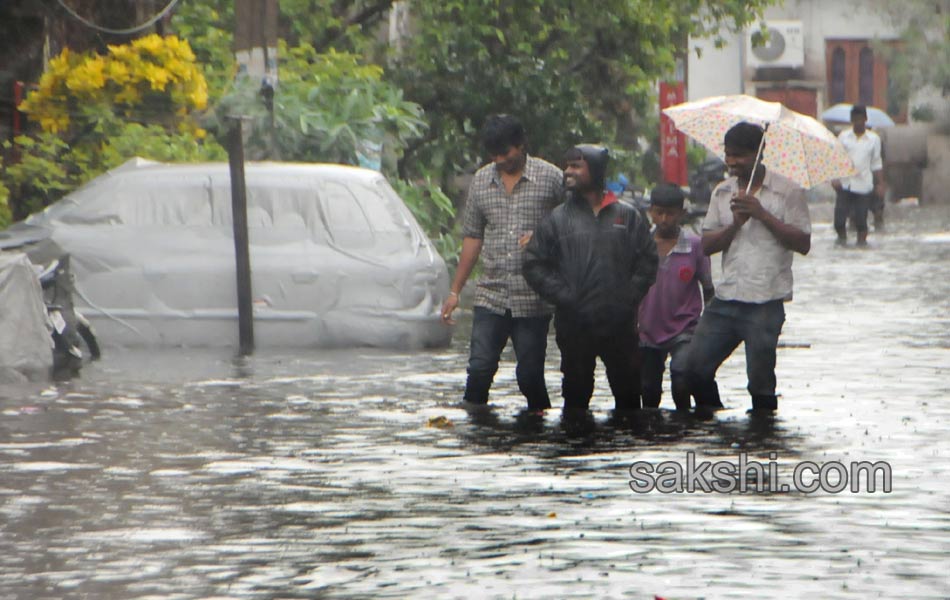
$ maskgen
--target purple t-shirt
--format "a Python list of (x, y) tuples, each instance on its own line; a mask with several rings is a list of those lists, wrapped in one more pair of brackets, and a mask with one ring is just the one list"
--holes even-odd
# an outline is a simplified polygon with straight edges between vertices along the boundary
[(639, 324), (640, 340), (643, 345), (657, 347), (694, 328), (698, 322), (703, 308), (701, 282), (711, 282), (710, 260), (703, 252), (700, 238), (681, 229), (677, 243), (666, 257), (660, 257), (656, 280), (639, 306)]

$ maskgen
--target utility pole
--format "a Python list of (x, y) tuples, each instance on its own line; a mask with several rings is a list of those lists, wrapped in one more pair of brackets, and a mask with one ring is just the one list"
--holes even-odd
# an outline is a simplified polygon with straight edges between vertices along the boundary
[(235, 251), (238, 313), (239, 325), (239, 354), (243, 356), (252, 355), (254, 348), (252, 293), (245, 178), (244, 167), (243, 137), (240, 117), (231, 119), (228, 135), (228, 146), (232, 200), (232, 222)]
[(235, 32), (235, 56), (238, 67), (237, 80), (248, 78), (254, 85), (259, 85), (261, 100), (268, 113), (267, 131), (269, 142), (264, 158), (279, 159), (277, 155), (274, 126), (274, 96), (278, 81), (277, 34), (278, 0), (235, 0), (236, 27)]
[(266, 86), (275, 88), (278, 80), (277, 57), (277, 34), (278, 0), (235, 0), (236, 27), (235, 32), (235, 55), (238, 66), (238, 78), (248, 76), (261, 82), (262, 89)]
[[(237, 78), (251, 77), (253, 81), (259, 81), (262, 97), (273, 119), (273, 94), (277, 81), (277, 20), (278, 0), (235, 0), (236, 27), (235, 32), (235, 54), (238, 65)], [(254, 346), (251, 271), (247, 217), (247, 203), (244, 164), (245, 160), (243, 144), (242, 115), (229, 115), (228, 147), (232, 198), (233, 231), (235, 248), (240, 355), (253, 354)]]

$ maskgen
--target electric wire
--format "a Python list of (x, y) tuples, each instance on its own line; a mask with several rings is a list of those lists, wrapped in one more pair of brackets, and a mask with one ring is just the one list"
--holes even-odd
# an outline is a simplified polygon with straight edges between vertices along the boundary
[(103, 27), (83, 17), (77, 13), (62, 0), (57, 0), (58, 4), (71, 16), (85, 25), (100, 32), (117, 35), (127, 35), (137, 33), (150, 27), (163, 18), (166, 14), (172, 10), (179, 0), (170, 0), (166, 7), (153, 17), (149, 19), (144, 23), (131, 28), (123, 29), (114, 29)]

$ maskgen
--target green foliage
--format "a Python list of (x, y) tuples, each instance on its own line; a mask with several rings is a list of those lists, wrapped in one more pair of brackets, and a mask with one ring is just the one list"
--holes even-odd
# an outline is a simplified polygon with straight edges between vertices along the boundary
[(710, 153), (707, 149), (700, 144), (687, 141), (687, 160), (688, 168), (692, 170), (706, 161)]
[[(271, 156), (280, 156), (296, 147), (308, 147), (307, 153), (323, 154), (336, 143), (352, 144), (351, 131), (337, 127), (339, 114), (319, 115), (323, 107), (287, 93), (286, 84), (303, 72), (296, 68), (301, 53), (327, 54), (334, 51), (363, 56), (362, 64), (387, 64), (384, 79), (405, 92), (405, 98), (423, 107), (429, 127), (424, 137), (411, 140), (398, 167), (403, 178), (433, 172), (446, 189), (456, 174), (474, 167), (481, 160), (477, 131), (487, 114), (504, 111), (518, 115), (527, 125), (531, 152), (556, 160), (565, 147), (580, 140), (599, 141), (630, 152), (624, 170), (635, 176), (641, 137), (655, 138), (652, 124), (641, 118), (654, 112), (654, 80), (672, 71), (677, 54), (686, 54), (686, 36), (719, 36), (722, 27), (735, 30), (759, 18), (771, 0), (605, 0), (593, 10), (568, 0), (531, 0), (501, 3), (496, 0), (414, 0), (406, 5), (411, 12), (410, 30), (388, 62), (382, 62), (380, 43), (385, 39), (387, 13), (395, 3), (391, 0), (280, 0), (280, 36), (296, 50), (280, 53), (280, 87), (275, 107), (312, 113), (301, 123), (291, 123), (275, 109), (275, 126), (289, 128), (274, 135), (257, 128), (255, 142)], [(203, 63), (212, 62), (215, 72), (233, 73), (233, 59), (221, 51), (230, 45), (234, 14), (231, 0), (182, 3), (171, 24), (189, 42)], [(259, 124), (263, 122), (256, 89), (235, 89), (225, 104), (253, 112)], [(293, 127), (319, 130), (320, 143), (292, 136)], [(220, 97), (217, 75), (207, 70), (210, 98)]]
[[(20, 160), (7, 165), (0, 177), (0, 183), (8, 189), (10, 194), (10, 209), (14, 220), (19, 220), (36, 211), (41, 209), (78, 186), (81, 182), (76, 170), (68, 167), (60, 160), (60, 156), (66, 156), (69, 146), (56, 135), (51, 133), (42, 133), (34, 137), (24, 135), (16, 137), (13, 143), (4, 141), (4, 148), (9, 151), (15, 150), (20, 156)], [(85, 157), (77, 154), (73, 156), (77, 162), (84, 161)]]
[(46, 206), (90, 179), (136, 156), (163, 161), (192, 161), (221, 159), (227, 155), (220, 145), (206, 138), (206, 132), (192, 120), (193, 111), (205, 107), (207, 100), (207, 86), (188, 43), (176, 37), (162, 38), (153, 34), (132, 41), (128, 44), (108, 47), (108, 55), (78, 54), (65, 50), (51, 62), (38, 87), (21, 106), (31, 121), (40, 125), (41, 133), (17, 136), (13, 143), (4, 143), (10, 157), (15, 157), (0, 174), (0, 182), (10, 191), (9, 205), (13, 218), (20, 219)]
[[(430, 131), (424, 142), (411, 148), (403, 171), (412, 173), (416, 164), (439, 169), (444, 183), (460, 169), (478, 164), (477, 130), (485, 117), (494, 112), (516, 113), (526, 124), (533, 153), (556, 161), (565, 148), (581, 140), (601, 142), (637, 154), (641, 136), (655, 136), (632, 117), (655, 113), (655, 80), (673, 71), (678, 54), (685, 54), (688, 35), (718, 32), (720, 24), (737, 29), (758, 18), (771, 0), (601, 0), (594, 10), (570, 0), (539, 0), (500, 3), (495, 0), (414, 0), (410, 5), (413, 17), (413, 33), (394, 60), (394, 77), (409, 98), (423, 105), (430, 122)], [(638, 163), (635, 157), (628, 162), (631, 169)]]
[[(607, 143), (614, 151), (614, 169), (643, 184), (651, 183), (657, 162), (647, 149), (656, 141), (655, 81), (673, 71), (677, 56), (685, 55), (688, 36), (718, 35), (722, 27), (735, 30), (757, 20), (771, 0), (604, 0), (588, 7), (569, 0), (413, 0), (408, 3), (410, 32), (385, 56), (386, 18), (394, 0), (280, 0), (280, 81), (270, 111), (258, 86), (246, 79), (234, 84), (235, 63), (232, 51), (235, 12), (232, 0), (206, 0), (179, 3), (168, 26), (188, 42), (207, 83), (207, 98), (212, 108), (204, 123), (217, 135), (226, 131), (228, 115), (243, 115), (248, 136), (248, 158), (359, 163), (360, 153), (382, 145), (382, 170), (421, 184), (396, 183), (429, 234), (446, 248), (445, 256), (455, 255), (454, 206), (461, 196), (451, 185), (457, 175), (481, 164), (478, 130), (486, 116), (499, 111), (518, 115), (527, 126), (531, 153), (557, 161), (566, 147), (581, 140)], [(200, 160), (224, 157), (221, 147), (196, 129), (180, 130), (176, 113), (118, 122), (107, 104), (91, 104), (62, 144), (43, 136), (19, 140), (23, 166), (2, 175), (14, 207), (40, 207), (104, 169), (120, 163), (132, 153), (162, 160)]]
[(235, 18), (233, 0), (203, 0), (199, 2), (182, 2), (174, 14), (173, 26), (180, 37), (188, 40), (208, 85), (209, 100), (213, 105), (223, 96), (230, 87), (236, 71), (236, 63), (233, 51), (233, 34)]
[(127, 122), (112, 115), (104, 115), (102, 120), (91, 127), (86, 135), (71, 146), (54, 133), (18, 136), (13, 142), (4, 142), (4, 148), (11, 153), (16, 152), (20, 157), (19, 161), (11, 162), (0, 175), (0, 185), (5, 185), (10, 191), (12, 217), (17, 221), (43, 208), (92, 178), (137, 156), (152, 160), (172, 162), (189, 162), (227, 159), (226, 151), (213, 140), (202, 140), (191, 133), (170, 132), (160, 126)]
[[(214, 112), (222, 132), (224, 114), (248, 115), (249, 157), (356, 162), (360, 141), (384, 142), (383, 168), (390, 176), (395, 168), (403, 180), (431, 179), (458, 205), (462, 194), (452, 186), (456, 175), (474, 168), (483, 160), (477, 133), (486, 115), (500, 111), (518, 115), (528, 128), (530, 153), (557, 161), (566, 147), (581, 140), (607, 143), (614, 151), (614, 172), (625, 172), (631, 179), (648, 185), (658, 175), (658, 159), (649, 148), (656, 145), (655, 80), (673, 71), (677, 55), (685, 55), (687, 36), (716, 36), (724, 29), (738, 29), (758, 19), (771, 0), (607, 0), (586, 7), (569, 0), (525, 0), (517, 3), (492, 0), (415, 0), (401, 5), (409, 10), (408, 31), (385, 60), (379, 47), (386, 34), (385, 12), (393, 8), (393, 0), (280, 0), (280, 37), (289, 43), (280, 50), (279, 85), (274, 98), (273, 122), (255, 85), (247, 82), (230, 90)], [(229, 0), (183, 3), (171, 23), (191, 44), (196, 54), (224, 68), (209, 32), (220, 27), (222, 39), (231, 39), (233, 12)], [(433, 238), (446, 233), (427, 217), (420, 218)], [(373, 64), (387, 66), (378, 76), (364, 70)], [(211, 73), (209, 97), (218, 98)], [(421, 195), (418, 202), (432, 202), (432, 196)], [(450, 218), (434, 209), (431, 217)], [(424, 108), (424, 114), (406, 100)]]
[(931, 86), (941, 93), (945, 99), (950, 95), (950, 0), (935, 0), (931, 2), (892, 2), (888, 0), (877, 0), (876, 5), (881, 12), (903, 28), (899, 45), (892, 45), (879, 40), (874, 46), (875, 51), (884, 56), (889, 65), (888, 70), (889, 88), (888, 111), (894, 113), (904, 106), (915, 92)]
[(8, 203), (9, 197), (9, 191), (4, 184), (0, 180), (0, 228), (4, 228), (11, 224), (12, 220), (12, 214)]
[(914, 106), (911, 110), (911, 117), (914, 121), (923, 122), (931, 122), (935, 120), (936, 116), (935, 112), (932, 106), (928, 104), (921, 104), (923, 105)]
[(382, 41), (375, 33), (387, 26), (388, 12), (393, 4), (393, 0), (349, 0), (345, 2), (338, 0), (280, 0), (280, 21), (282, 33), (291, 45), (305, 44), (314, 47), (319, 52), (334, 50), (355, 53), (372, 58), (383, 50)]
[(457, 255), (461, 242), (459, 225), (455, 221), (456, 210), (451, 199), (428, 177), (416, 183), (410, 183), (397, 178), (390, 178), (394, 188), (407, 205), (420, 225), (433, 242), (441, 256), (454, 265), (457, 261)]
[(113, 135), (101, 148), (100, 154), (93, 163), (93, 171), (104, 171), (120, 165), (135, 156), (162, 162), (198, 162), (227, 160), (227, 151), (214, 140), (205, 140), (190, 134), (171, 133), (156, 125), (143, 125), (138, 123), (118, 122), (113, 124)]
[(224, 98), (214, 112), (214, 126), (219, 132), (227, 129), (226, 117), (241, 116), (246, 130), (245, 155), (254, 159), (266, 158), (294, 161), (360, 164), (360, 153), (366, 153), (369, 146), (380, 146), (396, 160), (409, 141), (422, 135), (426, 127), (420, 107), (404, 99), (401, 90), (383, 79), (383, 71), (379, 66), (365, 63), (356, 55), (332, 51), (319, 55), (309, 44), (295, 48), (282, 47), (282, 56), (286, 57), (281, 67), (279, 84), (273, 96), (273, 114), (269, 111), (257, 83), (247, 78), (235, 85), (233, 92)]

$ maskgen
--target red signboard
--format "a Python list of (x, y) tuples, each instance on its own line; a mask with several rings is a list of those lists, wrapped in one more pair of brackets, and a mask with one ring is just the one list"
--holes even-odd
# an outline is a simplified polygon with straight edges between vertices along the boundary
[[(666, 182), (684, 186), (688, 184), (686, 146), (685, 136), (676, 129), (672, 121), (661, 112), (660, 121), (660, 137), (661, 165), (663, 176)], [(683, 82), (661, 82), (659, 88), (659, 103), (661, 111), (665, 108), (685, 101), (685, 88)]]

